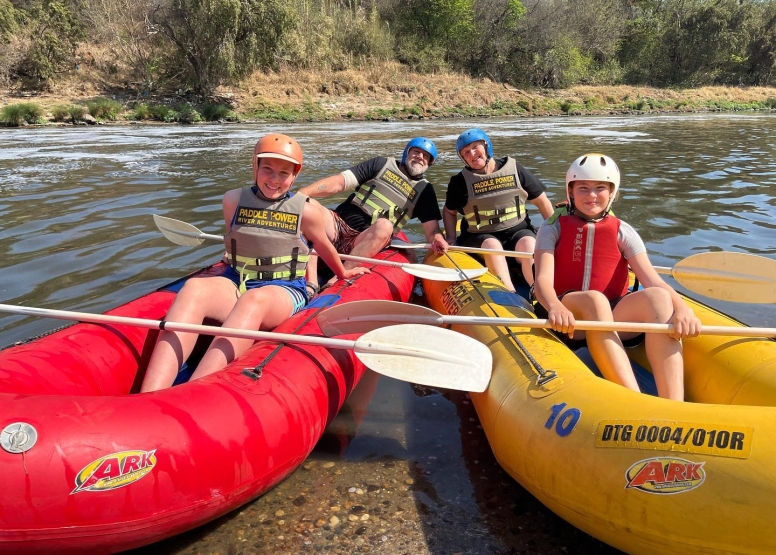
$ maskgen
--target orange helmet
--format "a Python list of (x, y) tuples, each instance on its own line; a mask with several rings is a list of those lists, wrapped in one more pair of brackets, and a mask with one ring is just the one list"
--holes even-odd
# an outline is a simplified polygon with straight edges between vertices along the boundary
[(254, 150), (253, 164), (254, 176), (254, 180), (257, 180), (258, 174), (258, 158), (275, 158), (291, 162), (296, 165), (296, 174), (300, 172), (303, 161), (303, 155), (301, 147), (296, 140), (286, 135), (275, 133), (263, 136), (256, 144)]

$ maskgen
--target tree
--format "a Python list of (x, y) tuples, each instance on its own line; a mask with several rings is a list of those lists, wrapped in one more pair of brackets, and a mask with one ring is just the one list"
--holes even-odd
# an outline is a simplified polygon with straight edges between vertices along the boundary
[(756, 18), (757, 23), (753, 31), (753, 36), (747, 47), (747, 71), (746, 80), (747, 84), (766, 86), (771, 84), (774, 68), (776, 64), (776, 5), (773, 1), (763, 6), (760, 17)]
[(18, 25), (16, 21), (16, 15), (14, 7), (9, 0), (0, 0), (0, 43), (3, 43), (10, 39), (11, 36), (18, 31)]
[(474, 0), (401, 0), (390, 7), (385, 15), (390, 20), (391, 28), (397, 35), (397, 56), (401, 62), (409, 64), (417, 70), (432, 71), (441, 67), (448, 61), (457, 66), (466, 53), (464, 50), (472, 48), (475, 42)]
[(231, 79), (239, 78), (249, 74), (256, 69), (271, 67), (274, 61), (274, 55), (284, 32), (295, 25), (295, 20), (291, 11), (280, 0), (172, 0), (167, 4), (157, 6), (152, 12), (151, 21), (172, 43), (189, 65), (194, 78), (194, 87), (197, 92), (207, 96), (211, 95), (217, 86)]
[(465, 67), (472, 75), (486, 75), (498, 81), (521, 81), (520, 79), (514, 80), (515, 74), (520, 72), (520, 53), (522, 53), (525, 38), (519, 31), (520, 22), (526, 16), (526, 7), (518, 0), (478, 0), (475, 6), (476, 41), (465, 49)]
[(19, 73), (39, 81), (48, 81), (64, 68), (72, 67), (78, 43), (86, 38), (86, 31), (74, 10), (78, 7), (72, 2), (65, 0), (61, 1), (48, 1), (32, 4), (25, 16), (25, 30), (30, 41), (30, 46), (25, 58), (19, 65)]
[(19, 33), (20, 28), (16, 20), (17, 14), (12, 4), (7, 0), (0, 0), (0, 86), (5, 86), (10, 83), (12, 75), (15, 73), (17, 66), (21, 60), (25, 58), (29, 45), (29, 41)]

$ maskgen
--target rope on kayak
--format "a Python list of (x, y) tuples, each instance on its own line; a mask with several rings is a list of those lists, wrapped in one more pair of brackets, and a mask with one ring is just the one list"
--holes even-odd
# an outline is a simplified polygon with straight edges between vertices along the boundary
[[(537, 385), (541, 386), (557, 377), (557, 373), (552, 370), (545, 370), (541, 365), (531, 354), (518, 338), (509, 326), (503, 326), (509, 336), (515, 343), (525, 358), (538, 374), (537, 381)], [(472, 279), (469, 278), (463, 270), (449, 254), (446, 250), (444, 254), (452, 263), (491, 311), (495, 317), (499, 316), (497, 312), (490, 302), (484, 295)]]

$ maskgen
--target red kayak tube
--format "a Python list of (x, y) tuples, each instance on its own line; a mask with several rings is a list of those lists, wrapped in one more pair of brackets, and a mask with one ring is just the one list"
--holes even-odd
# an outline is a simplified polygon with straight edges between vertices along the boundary
[[(79, 323), (0, 352), (0, 553), (113, 553), (152, 543), (204, 524), (264, 494), (295, 470), (306, 458), (367, 369), (350, 351), (312, 346), (260, 341), (221, 372), (161, 391), (139, 395), (138, 388), (159, 331), (127, 326)], [(315, 318), (321, 309), (341, 303), (375, 299), (408, 302), (415, 279), (397, 267), (373, 266), (372, 272), (325, 289), (309, 306), (274, 330), (278, 332), (322, 337)], [(113, 315), (151, 319), (163, 318), (186, 277), (108, 312)], [(377, 256), (399, 262), (409, 262), (402, 253), (388, 250)], [(218, 264), (191, 275), (222, 272), (224, 267)]]

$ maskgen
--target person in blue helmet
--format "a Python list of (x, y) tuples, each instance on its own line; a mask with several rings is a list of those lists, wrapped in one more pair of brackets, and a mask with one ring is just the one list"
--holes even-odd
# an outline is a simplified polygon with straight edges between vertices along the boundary
[[(406, 144), (399, 162), (395, 158), (378, 156), (360, 163), (340, 173), (324, 178), (302, 188), (299, 193), (315, 198), (329, 197), (347, 191), (353, 191), (344, 202), (331, 211), (333, 233), (332, 242), (339, 253), (366, 257), (372, 257), (388, 245), (393, 235), (399, 232), (410, 219), (416, 218), (421, 222), (427, 241), (435, 253), (446, 250), (448, 245), (440, 229), (441, 214), (434, 187), (423, 175), (437, 158), (437, 148), (433, 141), (424, 137), (415, 137)], [(311, 262), (308, 266), (307, 279), (313, 292), (317, 286), (317, 266)], [(345, 262), (345, 268), (351, 268), (359, 263)]]
[[(510, 157), (497, 158), (493, 157), (493, 146), (487, 134), (481, 129), (473, 128), (461, 133), (456, 142), (456, 152), (465, 165), (464, 169), (449, 180), (443, 213), (443, 217), (447, 243), (461, 246), (533, 253), (535, 243), (536, 230), (532, 224), (526, 210), (525, 203), (529, 202), (538, 208), (543, 218), (547, 219), (553, 214), (554, 208), (545, 193), (546, 188), (533, 174)], [(508, 290), (515, 291), (505, 256), (486, 255), (485, 262), (490, 271), (502, 280)], [(522, 275), (528, 285), (533, 285), (532, 259), (524, 258), (520, 262)], [(464, 215), (460, 227), (460, 236), (456, 239), (456, 226), (458, 214)]]

